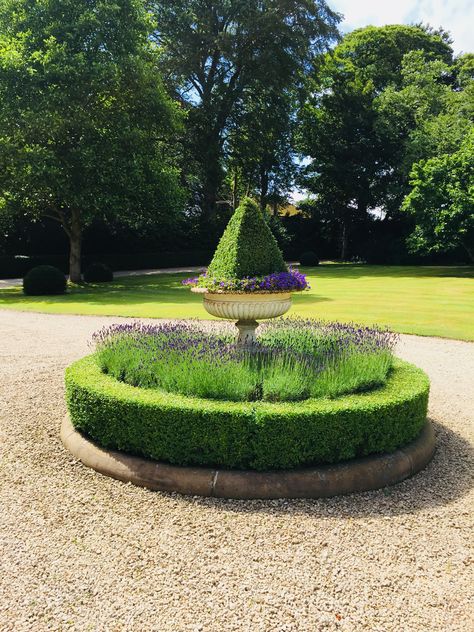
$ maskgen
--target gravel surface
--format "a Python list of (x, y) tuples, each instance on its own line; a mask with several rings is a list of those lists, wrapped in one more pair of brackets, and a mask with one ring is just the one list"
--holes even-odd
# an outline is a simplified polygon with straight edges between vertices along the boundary
[(66, 365), (87, 352), (87, 339), (98, 326), (122, 319), (0, 312), (0, 631), (78, 630), (179, 632), (183, 631), (316, 632), (320, 630), (429, 631), (468, 631), (474, 617), (472, 557), (472, 503), (474, 343), (402, 336), (400, 355), (426, 369), (432, 380), (430, 411), (437, 433), (438, 451), (427, 469), (410, 480), (386, 490), (321, 501), (229, 501), (183, 497), (150, 492), (103, 477), (75, 461), (61, 446), (58, 435), (64, 412), (63, 375)]

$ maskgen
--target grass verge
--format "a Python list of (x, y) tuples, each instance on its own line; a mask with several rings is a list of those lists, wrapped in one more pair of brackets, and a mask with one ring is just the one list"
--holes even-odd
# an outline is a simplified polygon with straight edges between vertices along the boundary
[[(358, 322), (369, 325), (374, 323), (385, 325), (398, 332), (429, 336), (435, 336), (474, 341), (474, 266), (453, 267), (413, 267), (350, 265), (323, 265), (318, 267), (303, 269), (308, 275), (312, 290), (294, 295), (291, 314), (306, 317)], [(210, 318), (202, 306), (202, 297), (192, 293), (180, 283), (186, 274), (161, 275), (120, 278), (109, 284), (73, 286), (65, 296), (29, 297), (23, 295), (20, 288), (0, 289), (0, 308), (63, 314), (106, 315), (145, 318)]]

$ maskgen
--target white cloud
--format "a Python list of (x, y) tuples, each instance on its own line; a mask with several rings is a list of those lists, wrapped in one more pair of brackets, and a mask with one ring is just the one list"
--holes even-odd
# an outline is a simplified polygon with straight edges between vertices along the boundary
[(436, 28), (441, 26), (450, 32), (454, 41), (453, 46), (455, 53), (474, 51), (474, 2), (470, 0), (420, 0), (416, 2), (408, 0), (329, 0), (330, 7), (346, 17), (341, 25), (341, 30), (348, 31), (371, 24), (377, 26), (388, 24), (401, 23), (406, 24), (420, 22), (427, 23)]

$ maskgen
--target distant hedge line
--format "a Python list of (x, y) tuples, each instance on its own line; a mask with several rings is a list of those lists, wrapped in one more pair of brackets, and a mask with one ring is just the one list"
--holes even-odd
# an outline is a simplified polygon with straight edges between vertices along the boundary
[(391, 452), (415, 439), (419, 434), (426, 420), (429, 388), (429, 380), (424, 372), (410, 364), (397, 360), (395, 367), (385, 386), (372, 392), (342, 397), (334, 400), (315, 399), (297, 403), (229, 402), (199, 399), (148, 389), (132, 387), (102, 373), (93, 356), (88, 356), (70, 366), (66, 372), (66, 390), (69, 413), (74, 427), (106, 448), (119, 450), (179, 465), (200, 465), (261, 470), (272, 469), (288, 469), (300, 466), (337, 462), (369, 454)]
[[(212, 252), (205, 250), (188, 250), (186, 251), (141, 253), (137, 254), (106, 254), (86, 255), (83, 259), (83, 268), (95, 262), (104, 263), (114, 271), (123, 270), (135, 270), (153, 268), (180, 267), (185, 266), (207, 266), (212, 258)], [(67, 274), (69, 267), (67, 258), (63, 256), (40, 256), (2, 255), (0, 259), (0, 278), (21, 278), (31, 269), (39, 265), (53, 265)]]

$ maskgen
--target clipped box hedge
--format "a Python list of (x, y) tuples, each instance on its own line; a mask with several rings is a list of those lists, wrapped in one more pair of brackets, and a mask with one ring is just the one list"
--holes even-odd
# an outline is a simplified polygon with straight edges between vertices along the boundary
[(385, 386), (368, 393), (351, 395), (332, 400), (314, 399), (296, 403), (232, 402), (197, 399), (169, 393), (132, 387), (102, 373), (92, 356), (88, 356), (71, 365), (66, 372), (66, 394), (70, 418), (75, 428), (104, 447), (179, 465), (197, 465), (257, 470), (282, 469), (336, 462), (370, 454), (392, 452), (415, 439), (419, 435), (426, 420), (429, 389), (429, 380), (424, 372), (412, 365), (398, 360)]

